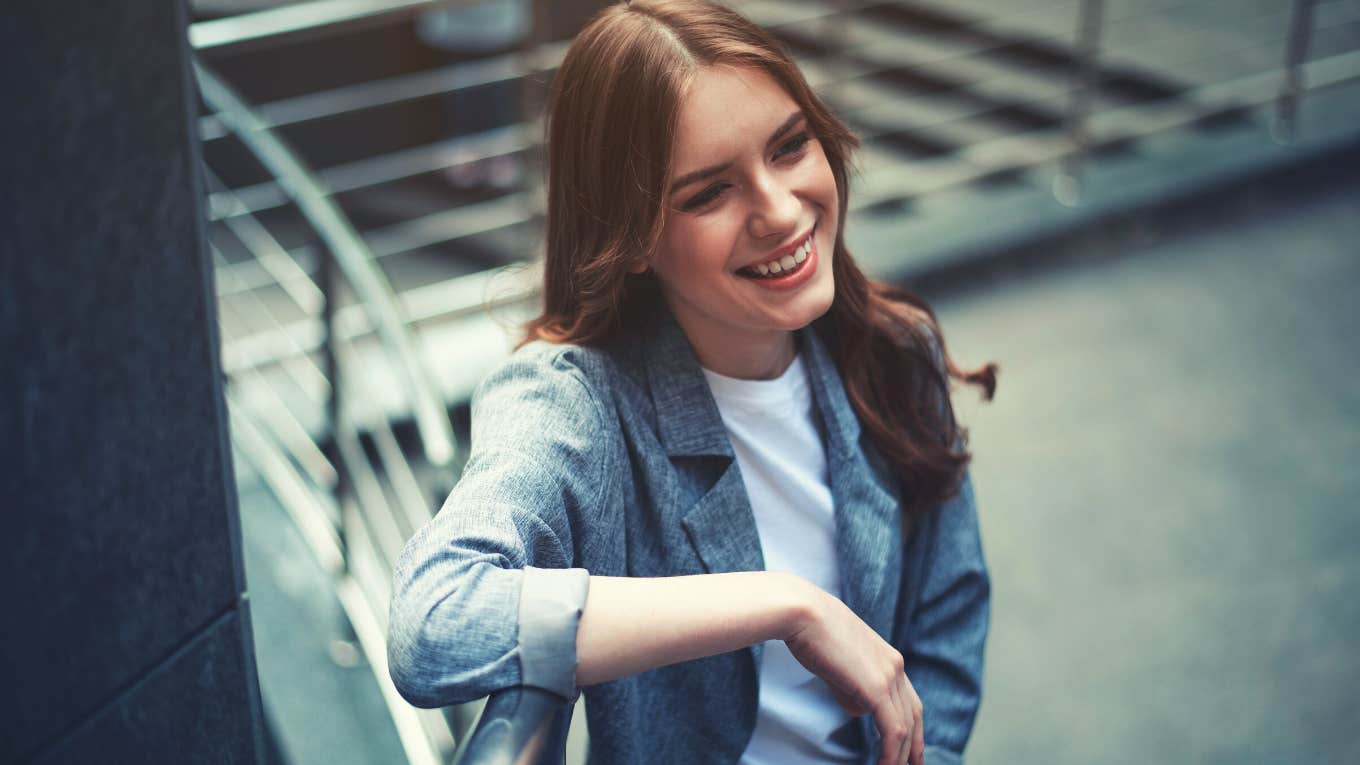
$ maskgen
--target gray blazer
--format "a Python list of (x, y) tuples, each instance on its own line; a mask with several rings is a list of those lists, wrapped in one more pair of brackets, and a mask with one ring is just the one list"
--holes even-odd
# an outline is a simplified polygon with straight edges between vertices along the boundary
[[(472, 448), (465, 471), (438, 514), (407, 543), (394, 569), (389, 631), (389, 667), (398, 691), (413, 705), (429, 708), (470, 701), (518, 684), (543, 687), (573, 701), (585, 693), (591, 765), (736, 763), (755, 726), (761, 644), (582, 688), (575, 686), (577, 630), (591, 575), (655, 577), (765, 569), (757, 528), (730, 441), (693, 351), (672, 315), (662, 307), (657, 320), (599, 348), (533, 342), (521, 348), (481, 383), (472, 400)], [(796, 334), (809, 371), (827, 452), (844, 602), (905, 657), (907, 673), (923, 704), (928, 764), (959, 763), (980, 700), (983, 653), (989, 618), (989, 579), (981, 548), (971, 479), (954, 497), (912, 523), (908, 544), (901, 544), (902, 514), (892, 473), (861, 430), (817, 323)], [(878, 735), (870, 714), (837, 731), (837, 739), (865, 752), (864, 762), (873, 762)]]

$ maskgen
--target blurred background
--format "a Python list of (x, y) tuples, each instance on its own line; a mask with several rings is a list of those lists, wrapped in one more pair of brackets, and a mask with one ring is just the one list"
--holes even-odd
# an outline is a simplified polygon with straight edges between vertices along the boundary
[[(995, 592), (983, 704), (968, 752), (969, 763), (1360, 762), (1360, 308), (1360, 0), (734, 0), (731, 5), (777, 34), (825, 100), (863, 137), (846, 232), (850, 249), (873, 276), (915, 288), (933, 302), (959, 364), (1000, 363), (999, 395), (988, 405), (964, 388), (955, 403), (972, 436), (975, 485)], [(439, 505), (466, 454), (467, 400), (477, 381), (504, 356), (536, 304), (534, 260), (541, 254), (541, 109), (546, 86), (570, 39), (601, 1), (192, 0), (189, 36), (201, 98), (199, 117), (209, 228), (259, 681), (274, 755), (281, 763), (447, 762), (479, 709), (414, 710), (394, 694), (383, 663), (388, 574), (401, 544)], [(586, 734), (581, 711), (574, 716), (568, 762), (580, 763)]]

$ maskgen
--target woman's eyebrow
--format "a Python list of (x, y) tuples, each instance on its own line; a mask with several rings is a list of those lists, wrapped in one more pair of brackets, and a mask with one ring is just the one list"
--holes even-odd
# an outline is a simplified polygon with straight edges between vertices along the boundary
[(795, 127), (803, 116), (802, 111), (796, 111), (788, 117), (774, 133), (770, 137), (767, 141), (766, 147), (768, 148), (782, 138), (784, 135)]
[[(704, 168), (684, 175), (675, 180), (670, 189), (670, 193), (674, 193), (684, 186), (717, 174), (731, 167), (730, 162)], [(767, 141), (766, 148), (776, 142), (799, 123), (804, 114), (800, 111), (793, 112), (774, 132)]]

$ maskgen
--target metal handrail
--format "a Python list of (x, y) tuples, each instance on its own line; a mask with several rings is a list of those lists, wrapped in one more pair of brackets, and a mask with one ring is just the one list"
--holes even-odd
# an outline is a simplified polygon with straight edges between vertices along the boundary
[(256, 470), (287, 512), (322, 569), (335, 580), (337, 597), (381, 692), (408, 761), (414, 765), (442, 765), (441, 746), (453, 741), (452, 735), (439, 714), (417, 709), (404, 702), (392, 682), (387, 668), (384, 620), (345, 561), (349, 552), (337, 532), (331, 517), (341, 515), (330, 495), (310, 484), (284, 453), (278, 450), (242, 406), (229, 395), (229, 407), (234, 447)]
[(438, 7), (468, 4), (476, 0), (310, 0), (216, 19), (197, 22), (189, 25), (189, 44), (198, 51), (234, 48), (304, 34), (330, 34), (362, 25), (398, 20)]
[(1287, 141), (1292, 139), (1295, 126), (1295, 114), (1300, 94), (1304, 90), (1300, 69), (1314, 30), (1313, 15), (1314, 0), (1296, 0), (1293, 7), (1284, 65), (1285, 77), (1276, 103), (1276, 118), (1273, 127), (1277, 140)]
[[(539, 285), (526, 268), (519, 279), (512, 279), (514, 272), (501, 267), (474, 273), (415, 288), (398, 295), (402, 313), (412, 324), (467, 317), (491, 309), (518, 305), (539, 299)], [(227, 375), (251, 366), (277, 363), (294, 354), (319, 350), (324, 344), (324, 335), (313, 320), (300, 320), (281, 326), (278, 330), (260, 333), (224, 344), (223, 367)], [(351, 305), (337, 310), (336, 337), (353, 340), (372, 332), (373, 326), (360, 306)], [(492, 284), (500, 280), (504, 287), (496, 294), (490, 294)]]
[[(531, 198), (524, 192), (512, 192), (497, 197), (453, 207), (366, 231), (369, 254), (375, 260), (429, 246), (502, 229), (525, 222), (533, 210), (541, 206), (542, 198)], [(302, 270), (313, 267), (325, 253), (317, 244), (305, 244), (287, 252)], [(244, 266), (233, 266), (241, 271), (238, 282), (250, 289), (273, 282), (252, 279), (246, 274)], [(219, 290), (218, 295), (231, 294), (224, 287)], [(298, 279), (297, 275), (286, 278)]]
[[(273, 387), (264, 378), (259, 367), (240, 370), (230, 376), (232, 385), (238, 382), (255, 383), (272, 395), (268, 403), (270, 415), (266, 420), (278, 441), (288, 448), (298, 463), (316, 485), (329, 490), (337, 485), (338, 474), (328, 458), (316, 444), (313, 438), (291, 408), (286, 406)], [(292, 357), (312, 370), (306, 381), (292, 363), (285, 366), (300, 388), (306, 393), (309, 382), (320, 374), (306, 354), (295, 348)], [(262, 301), (255, 297), (255, 309), (271, 321), (275, 326), (279, 324), (271, 309)], [(236, 312), (227, 303), (220, 303), (220, 309), (224, 314)], [(223, 259), (219, 250), (210, 244), (215, 260), (220, 263)], [(329, 383), (322, 377), (326, 390), (317, 392), (325, 395), (329, 393)]]
[(228, 86), (197, 60), (194, 65), (203, 99), (278, 180), (325, 243), (356, 293), (409, 387), (411, 405), (426, 459), (438, 466), (447, 466), (454, 456), (455, 444), (451, 424), (444, 406), (414, 350), (413, 340), (397, 310), (390, 284), (373, 263), (368, 247), (318, 181), (274, 131), (264, 126), (242, 99)]
[[(333, 497), (336, 474), (328, 459), (300, 426), (274, 386), (256, 368), (232, 375), (227, 394), (233, 416), (234, 443), (242, 449), (280, 502), (324, 570), (332, 578), (346, 618), (370, 666), (409, 762), (435, 764), (455, 745), (453, 735), (444, 716), (408, 706), (396, 692), (386, 668), (385, 608), (372, 605), (385, 603), (390, 594), (364, 568), (362, 562), (371, 558), (388, 568), (406, 531), (396, 527), (397, 517), (359, 443), (358, 435), (342, 412), (335, 415), (333, 433), (345, 475), (363, 498), (362, 505)], [(384, 468), (400, 503), (417, 503), (423, 507), (407, 507), (408, 514), (428, 510), (409, 467), (401, 456), (389, 424), (382, 418), (376, 431)], [(234, 393), (237, 382), (250, 381), (256, 394), (251, 405), (263, 405), (264, 420), (286, 453), (267, 438)], [(278, 327), (278, 320), (270, 306), (251, 293), (254, 311)], [(332, 349), (351, 366), (349, 342), (332, 336)], [(297, 360), (316, 373), (315, 366), (305, 354)], [(330, 473), (307, 468), (318, 460)], [(211, 246), (217, 263), (225, 259), (215, 246)], [(235, 313), (228, 305), (222, 305), (224, 318)], [(337, 374), (336, 379), (355, 379)]]
[(344, 545), (337, 531), (339, 510), (329, 492), (319, 489), (297, 468), (295, 463), (268, 438), (232, 389), (228, 388), (226, 396), (228, 400), (233, 444), (243, 455), (278, 499), (324, 572), (336, 577), (344, 572)]
[[(1232, 96), (1233, 103), (1210, 103), (1199, 108), (1142, 120), (1139, 126), (1131, 126), (1126, 118), (1139, 111), (1136, 106), (1100, 110), (1090, 115), (1088, 149), (1151, 135), (1245, 107), (1260, 107), (1274, 102), (1278, 94), (1276, 72), (1268, 72), (1196, 88), (1191, 94)], [(1026, 159), (973, 165), (958, 163), (956, 172), (921, 179), (904, 177), (899, 167), (884, 168), (863, 174), (861, 190), (852, 196), (851, 210), (859, 210), (887, 200), (894, 200), (936, 191), (974, 181), (998, 172), (1024, 169), (1067, 157), (1075, 149), (1069, 140), (1054, 136), (1056, 140), (1031, 147)], [(1307, 72), (1320, 72), (1318, 77), (1308, 77), (1310, 91), (1360, 78), (1360, 50), (1310, 62), (1302, 66)], [(994, 152), (1000, 154), (1005, 147), (1013, 146), (1037, 135), (1054, 131), (1022, 131), (968, 147), (963, 157)], [(1101, 125), (1119, 126), (1102, 130)]]
[[(257, 113), (264, 125), (273, 128), (291, 126), (368, 109), (378, 108), (488, 85), (520, 79), (534, 71), (524, 63), (523, 54), (506, 54), (481, 60), (451, 64), (430, 70), (423, 70), (376, 80), (356, 83), (265, 103), (257, 106)], [(219, 121), (209, 114), (199, 119), (200, 139), (213, 140), (228, 135)]]
[[(431, 143), (317, 170), (317, 177), (332, 194), (341, 194), (406, 179), (456, 166), (455, 157), (464, 162), (476, 161), (523, 152), (541, 130), (541, 124), (517, 123), (476, 133), (448, 138)], [(239, 215), (257, 213), (289, 204), (288, 197), (275, 181), (267, 180), (231, 191), (232, 200), (220, 199), (217, 190), (210, 194), (210, 219), (216, 221)]]
[(495, 691), (489, 696), (476, 726), (453, 759), (454, 765), (564, 765), (565, 747), (573, 706), (557, 694), (533, 686), (516, 686)]
[[(230, 230), (237, 240), (251, 252), (253, 259), (269, 276), (306, 314), (315, 315), (321, 311), (324, 295), (309, 274), (251, 211), (247, 209), (235, 191), (222, 182), (207, 164), (202, 164), (208, 182), (210, 219), (217, 218)], [(227, 265), (229, 277), (218, 286), (218, 295), (230, 294), (243, 288), (240, 276), (232, 266)]]
[[(352, 490), (358, 501), (359, 515), (369, 536), (374, 541), (373, 552), (378, 554), (385, 570), (391, 571), (406, 540), (402, 530), (397, 523), (397, 515), (384, 493), (378, 474), (365, 454), (357, 428), (346, 412), (341, 412), (333, 426), (332, 436)], [(348, 535), (351, 528), (345, 527), (344, 532)]]

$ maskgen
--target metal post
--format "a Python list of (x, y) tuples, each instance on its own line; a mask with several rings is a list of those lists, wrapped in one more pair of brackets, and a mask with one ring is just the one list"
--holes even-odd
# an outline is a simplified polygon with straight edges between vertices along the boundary
[[(345, 510), (349, 487), (346, 465), (338, 445), (341, 419), (343, 415), (343, 383), (336, 345), (338, 333), (335, 319), (338, 295), (337, 267), (330, 249), (322, 245), (318, 266), (317, 280), (322, 294), (323, 369), (330, 386), (326, 401), (326, 420), (328, 439), (327, 457), (336, 470), (336, 478), (333, 495), (339, 514), (336, 530), (340, 549), (341, 576), (349, 575), (351, 562), (346, 530), (348, 514)], [(338, 630), (329, 647), (330, 658), (338, 665), (346, 667), (358, 666), (361, 656), (353, 626), (343, 612), (338, 621)]]
[(1104, 0), (1083, 0), (1079, 12), (1076, 46), (1076, 64), (1072, 78), (1073, 84), (1064, 126), (1071, 145), (1062, 158), (1060, 170), (1053, 183), (1053, 192), (1056, 199), (1065, 206), (1074, 206), (1079, 203), (1083, 193), (1081, 173), (1090, 141), (1086, 125), (1086, 118), (1099, 87), (1099, 37), (1103, 15)]
[(1275, 119), (1272, 125), (1272, 138), (1279, 143), (1288, 143), (1294, 139), (1297, 126), (1296, 122), (1298, 105), (1304, 89), (1302, 81), (1301, 65), (1307, 51), (1312, 29), (1313, 0), (1294, 0), (1291, 24), (1286, 46), (1286, 56), (1281, 93), (1278, 98)]
[(318, 263), (317, 281), (322, 295), (321, 317), (323, 338), (322, 349), (324, 374), (329, 384), (329, 393), (326, 400), (326, 419), (330, 462), (335, 466), (337, 474), (334, 492), (334, 498), (338, 508), (348, 490), (346, 471), (336, 446), (342, 409), (342, 382), (335, 343), (337, 338), (336, 313), (336, 268), (329, 249), (323, 247)]
[(829, 4), (834, 12), (822, 18), (818, 25), (828, 54), (822, 63), (831, 70), (834, 82), (841, 82), (850, 78), (856, 69), (849, 54), (850, 48), (851, 20), (861, 4), (858, 0), (832, 0)]

